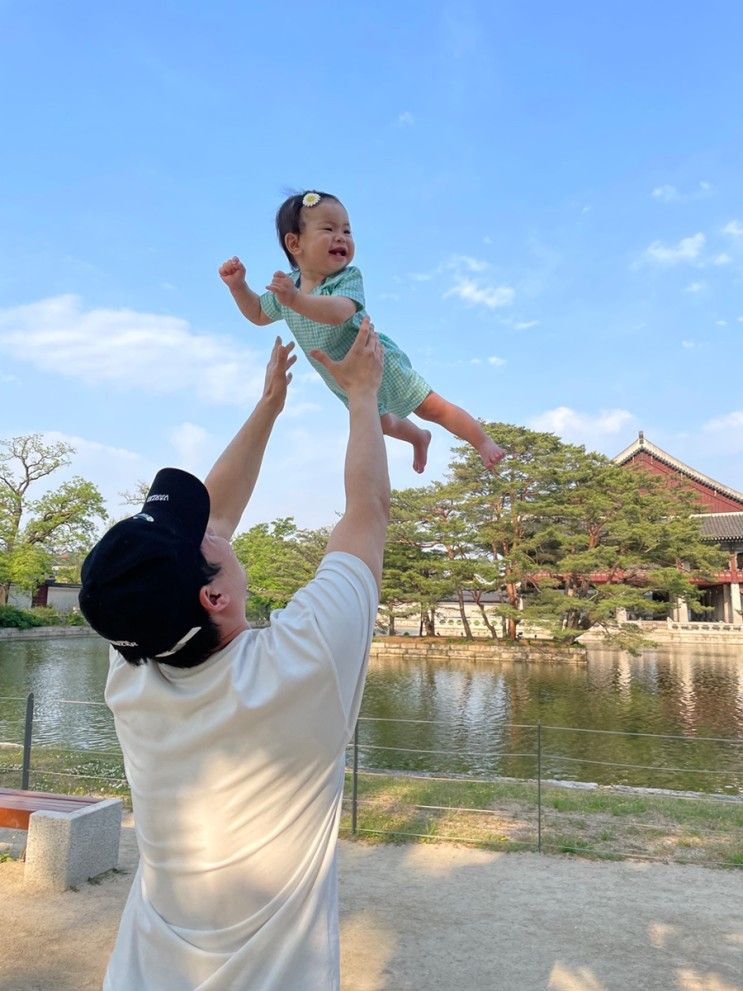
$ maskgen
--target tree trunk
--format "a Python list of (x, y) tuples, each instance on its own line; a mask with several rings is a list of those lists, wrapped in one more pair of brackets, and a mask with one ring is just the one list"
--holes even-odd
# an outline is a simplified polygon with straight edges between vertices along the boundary
[(0, 584), (0, 605), (5, 605), (8, 601), (10, 585), (9, 583)]
[(424, 609), (421, 616), (422, 624), (422, 630), (425, 630), (424, 636), (433, 637), (436, 635), (435, 626), (435, 614), (434, 609)]
[(395, 615), (392, 609), (389, 610), (388, 627), (388, 635), (393, 636), (395, 635)]
[[(518, 608), (519, 602), (519, 590), (514, 582), (509, 582), (506, 586), (509, 604), (514, 608)], [(507, 618), (507, 633), (508, 639), (516, 641), (517, 637), (517, 629), (519, 621), (512, 617)]]
[(457, 594), (459, 606), (460, 615), (466, 638), (468, 639), (472, 639), (472, 634), (468, 619), (467, 619), (464, 601), (464, 595), (462, 590), (458, 590)]
[(488, 619), (484, 605), (478, 601), (477, 605), (480, 610), (484, 623), (490, 633), (492, 639), (497, 639), (497, 633), (495, 628), (493, 624)]

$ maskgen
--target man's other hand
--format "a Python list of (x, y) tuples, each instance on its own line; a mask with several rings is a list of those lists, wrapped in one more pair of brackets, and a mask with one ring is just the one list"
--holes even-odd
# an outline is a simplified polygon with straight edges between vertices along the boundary
[(340, 361), (334, 361), (325, 352), (315, 349), (309, 352), (310, 356), (326, 368), (347, 395), (356, 392), (370, 391), (376, 394), (381, 382), (384, 365), (384, 350), (370, 318), (365, 315), (355, 340), (345, 357)]
[(296, 347), (293, 341), (284, 346), (281, 337), (277, 337), (275, 341), (267, 367), (264, 387), (263, 398), (273, 405), (279, 412), (284, 408), (288, 386), (292, 379), (292, 373), (288, 371), (298, 358), (290, 352)]

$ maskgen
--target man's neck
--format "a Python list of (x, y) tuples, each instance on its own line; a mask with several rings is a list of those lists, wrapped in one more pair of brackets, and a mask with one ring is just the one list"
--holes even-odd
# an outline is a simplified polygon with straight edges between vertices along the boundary
[(227, 646), (243, 632), (250, 628), (246, 619), (220, 629), (220, 638), (218, 643), (212, 652), (215, 653), (221, 650)]

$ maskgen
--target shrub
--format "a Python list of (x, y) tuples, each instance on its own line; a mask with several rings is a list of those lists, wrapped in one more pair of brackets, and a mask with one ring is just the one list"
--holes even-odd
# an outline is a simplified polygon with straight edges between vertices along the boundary
[(62, 619), (65, 625), (70, 626), (88, 626), (87, 622), (82, 614), (78, 610), (62, 614)]
[(21, 609), (8, 605), (0, 605), (0, 628), (11, 628), (26, 629), (45, 625), (43, 619), (37, 616), (30, 610)]
[(64, 625), (65, 620), (62, 614), (54, 608), (49, 606), (39, 606), (31, 609), (30, 612), (38, 621), (35, 625), (46, 626), (55, 626)]
[(44, 626), (86, 626), (87, 622), (78, 611), (63, 613), (49, 606), (26, 609), (5, 605), (0, 607), (0, 628), (9, 628), (26, 629)]

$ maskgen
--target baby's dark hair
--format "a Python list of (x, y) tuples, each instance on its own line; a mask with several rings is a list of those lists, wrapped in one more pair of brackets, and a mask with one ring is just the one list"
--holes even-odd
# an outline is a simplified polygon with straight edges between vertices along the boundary
[(285, 238), (288, 233), (298, 234), (302, 232), (301, 212), (303, 207), (303, 199), (310, 193), (314, 194), (320, 198), (319, 202), (326, 199), (341, 203), (335, 195), (316, 190), (308, 190), (288, 197), (280, 206), (276, 215), (276, 229), (279, 241), (293, 270), (298, 267), (294, 258), (285, 246)]

